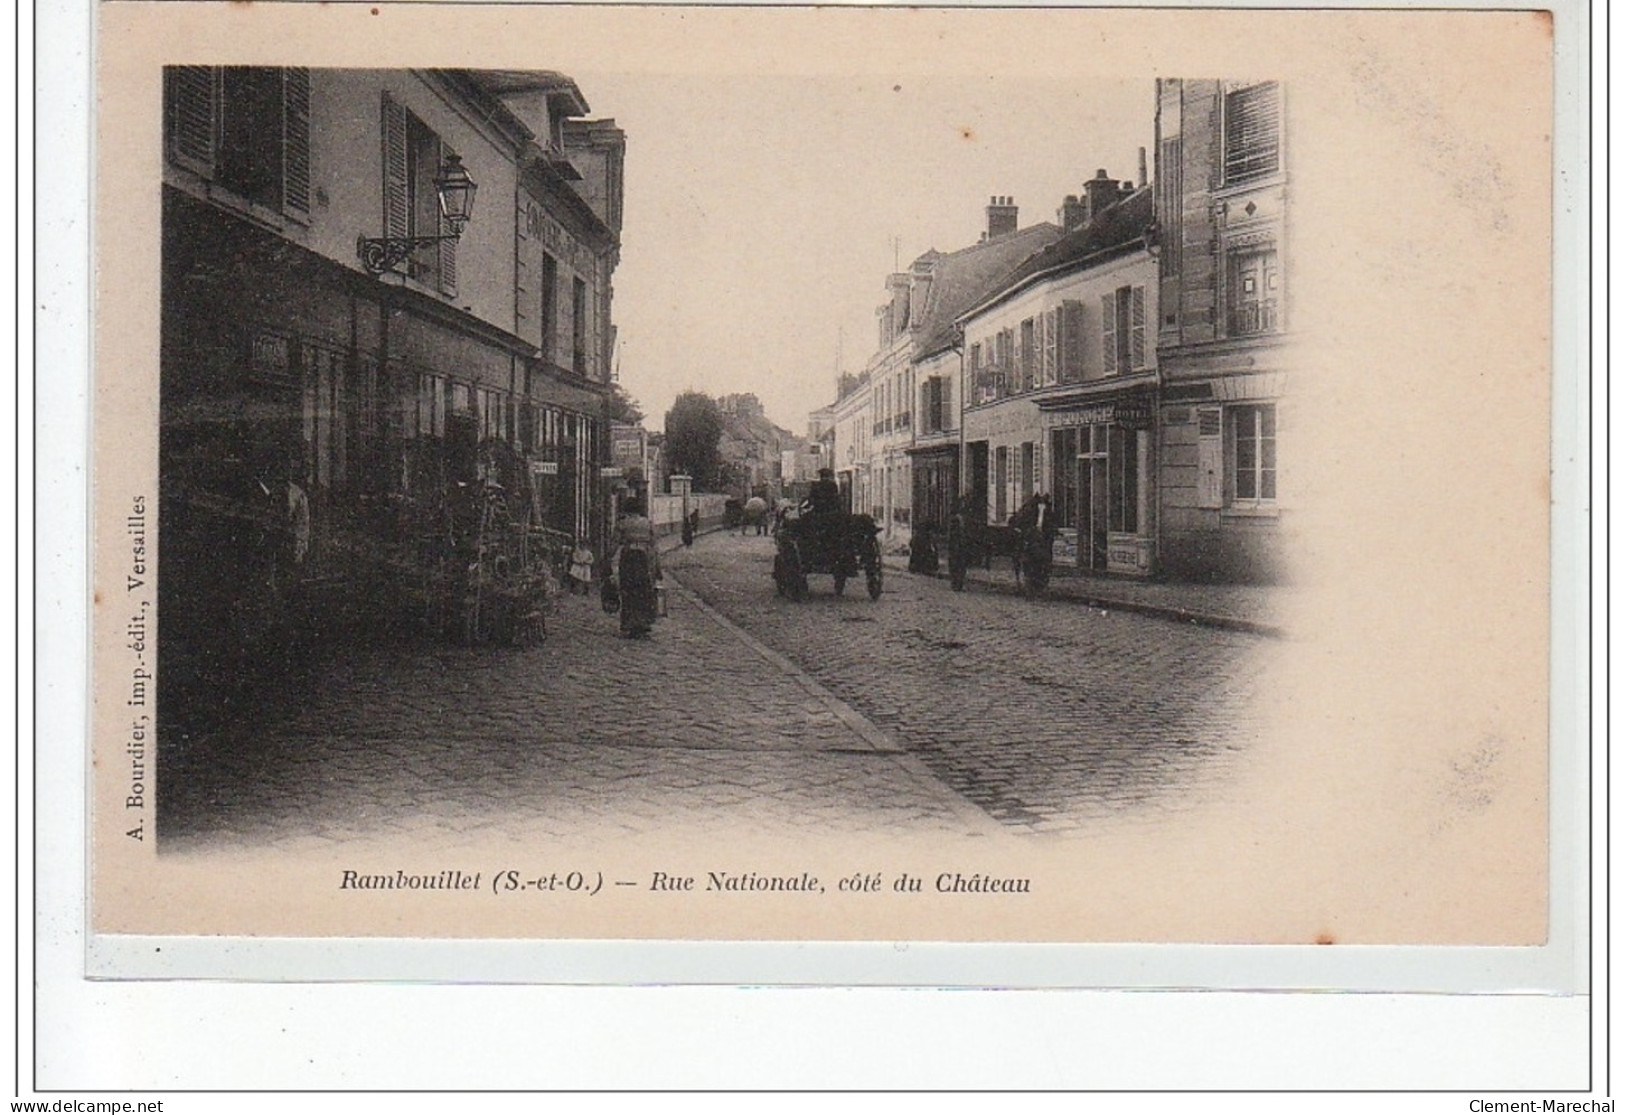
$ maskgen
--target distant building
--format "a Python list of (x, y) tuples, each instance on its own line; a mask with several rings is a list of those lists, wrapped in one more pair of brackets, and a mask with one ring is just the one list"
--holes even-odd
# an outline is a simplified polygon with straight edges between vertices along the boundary
[(1283, 89), (1278, 83), (1164, 79), (1157, 82), (1156, 162), (1160, 296), (1155, 340), (1163, 378), (1160, 408), (1161, 447), (1157, 472), (1161, 511), (1160, 566), (1172, 576), (1201, 579), (1267, 580), (1282, 575), (1282, 537), (1291, 527), (1290, 457), (1281, 452), (1291, 428), (1288, 397), (1289, 257)]

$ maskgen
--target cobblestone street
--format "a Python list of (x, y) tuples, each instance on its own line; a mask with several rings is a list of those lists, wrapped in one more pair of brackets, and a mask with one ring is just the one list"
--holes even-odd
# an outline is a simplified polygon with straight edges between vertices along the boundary
[[(857, 587), (836, 599), (829, 577), (813, 577), (811, 596), (799, 605), (775, 596), (771, 583), (772, 541), (719, 535), (671, 557), (669, 567), (703, 598), (762, 641), (787, 654), (926, 762), (936, 774), (1007, 826), (1032, 831), (1074, 830), (1104, 817), (1156, 819), (1227, 793), (1227, 775), (1247, 756), (1260, 724), (1261, 679), (1284, 645), (1276, 640), (1051, 599), (1032, 601), (974, 585), (965, 593), (953, 593), (945, 581), (887, 569), (884, 597), (873, 603)], [(1009, 580), (1007, 561), (995, 571)]]
[(296, 709), (280, 722), (165, 745), (160, 820), (164, 850), (226, 845), (295, 849), (372, 838), (441, 842), (647, 836), (674, 827), (785, 834), (921, 836), (1077, 829), (1107, 815), (1159, 818), (1209, 797), (1248, 746), (1251, 656), (1277, 649), (1270, 639), (981, 591), (953, 594), (944, 582), (892, 573), (879, 603), (858, 592), (836, 600), (824, 579), (800, 606), (775, 597), (770, 578), (772, 539), (715, 534), (670, 555), (671, 615), (648, 641), (626, 642), (592, 599), (566, 597), (544, 643), (527, 650), (452, 647), (421, 642), (349, 652), (322, 669)]
[(166, 744), (161, 757), (160, 828), (164, 851), (203, 846), (317, 848), (356, 839), (406, 839), (420, 845), (508, 839), (518, 843), (658, 834), (672, 828), (794, 834), (989, 833), (998, 826), (809, 677), (674, 586), (670, 615), (647, 641), (628, 642), (594, 599), (564, 597), (545, 642), (531, 649), (461, 648), (424, 642), (349, 652), (323, 667), (293, 714), (280, 722)]

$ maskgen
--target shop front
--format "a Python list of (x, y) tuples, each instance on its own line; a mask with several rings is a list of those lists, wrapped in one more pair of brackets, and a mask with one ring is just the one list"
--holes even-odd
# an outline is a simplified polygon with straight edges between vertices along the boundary
[(1081, 400), (1075, 396), (1041, 401), (1049, 446), (1049, 485), (1060, 529), (1056, 547), (1056, 562), (1088, 572), (1146, 577), (1152, 573), (1154, 556), (1153, 489), (1153, 394), (1143, 390)]

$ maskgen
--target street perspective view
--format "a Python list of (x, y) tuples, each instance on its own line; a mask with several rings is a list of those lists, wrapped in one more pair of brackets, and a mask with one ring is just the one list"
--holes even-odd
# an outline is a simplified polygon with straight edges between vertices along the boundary
[[(1545, 450), (1473, 419), (1484, 393), (1446, 391), (1493, 366), (1439, 307), (1465, 297), (1391, 245), (1471, 221), (1508, 260), (1542, 227), (1525, 159), (1395, 130), (1396, 91), (1416, 72), (1375, 54), (1344, 77), (1039, 73), (947, 74), (181, 65), (154, 54), (117, 72), (145, 96), (106, 100), (107, 157), (146, 192), (103, 189), (106, 228), (149, 225), (100, 265), (105, 305), (129, 313), (125, 348), (103, 336), (99, 413), (141, 452), (99, 453), (100, 629), (94, 798), (95, 922), (103, 933), (568, 938), (1535, 943), (1546, 931), (1543, 549), (1538, 529), (1479, 534), (1488, 492), (1506, 523), (1536, 522), (1546, 498), (1520, 478)], [(1379, 217), (1340, 160), (1394, 147), (1401, 135), (1418, 180), (1456, 181), (1452, 157), (1497, 158), (1493, 196), (1440, 189), (1439, 209)], [(1543, 400), (1540, 349), (1497, 380), (1503, 418)], [(1421, 378), (1388, 359), (1350, 350), (1351, 340), (1409, 346)], [(1474, 487), (1437, 484), (1449, 459), (1487, 470)], [(1390, 327), (1389, 295), (1432, 324), (1417, 334)]]
[[(1179, 810), (1246, 761), (1254, 688), (1277, 635), (1273, 614), (1291, 505), (1277, 471), (1277, 432), (1286, 392), (1284, 91), (1274, 81), (1148, 81), (1125, 133), (1131, 166), (1093, 169), (1029, 220), (1011, 196), (990, 196), (975, 238), (933, 246), (875, 281), (878, 336), (802, 373), (828, 400), (784, 428), (767, 414), (758, 384), (720, 395), (682, 391), (654, 430), (620, 376), (614, 294), (633, 137), (588, 108), (587, 89), (556, 71), (374, 71), (183, 66), (165, 72), (161, 446), (157, 838), (161, 848), (337, 841), (375, 829), (413, 840), (486, 826), (551, 838), (587, 823), (653, 829), (685, 816), (812, 830), (1073, 832), (1120, 813)], [(944, 205), (974, 206), (964, 189), (938, 191)], [(750, 343), (771, 350), (773, 322)]]

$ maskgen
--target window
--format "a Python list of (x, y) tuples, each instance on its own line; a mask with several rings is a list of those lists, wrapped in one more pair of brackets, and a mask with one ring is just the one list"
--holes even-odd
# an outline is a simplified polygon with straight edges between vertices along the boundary
[(1147, 353), (1145, 339), (1145, 288), (1141, 286), (1124, 286), (1102, 297), (1102, 370), (1105, 375), (1123, 374), (1145, 367)]
[(588, 300), (586, 283), (578, 277), (572, 280), (572, 370), (576, 376), (586, 377), (588, 373), (587, 346), (588, 328)]
[(1267, 82), (1228, 92), (1224, 101), (1224, 179), (1227, 184), (1248, 181), (1275, 173), (1279, 168), (1280, 144), (1280, 94), (1278, 82)]
[(1230, 336), (1244, 336), (1278, 331), (1280, 324), (1280, 274), (1276, 250), (1267, 249), (1231, 253), (1228, 280), (1228, 331)]
[(1035, 335), (1035, 322), (1033, 318), (1027, 318), (1020, 323), (1019, 359), (1020, 363), (1020, 390), (1032, 390), (1037, 384), (1037, 367), (1038, 353)]
[[(449, 235), (450, 230), (442, 217), (434, 182), (445, 159), (455, 153), (415, 115), (386, 95), (383, 100), (384, 174), (384, 235), (391, 237), (421, 237)], [(414, 252), (407, 265), (407, 275), (450, 296), (457, 291), (456, 239), (448, 239)]]
[(1277, 495), (1276, 438), (1276, 409), (1274, 404), (1235, 406), (1229, 409), (1231, 440), (1232, 481), (1231, 488), (1233, 503), (1244, 504), (1274, 503)]
[(1041, 382), (1045, 387), (1058, 383), (1059, 351), (1059, 328), (1057, 319), (1060, 312), (1052, 310), (1044, 313), (1040, 316)]
[(1083, 304), (1077, 301), (1066, 301), (1058, 313), (1058, 377), (1060, 383), (1076, 383), (1084, 379), (1083, 336)]
[(177, 66), (164, 69), (166, 148), (171, 161), (196, 173), (244, 201), (301, 220), (308, 219), (311, 171), (309, 125), (310, 71), (303, 68)]

